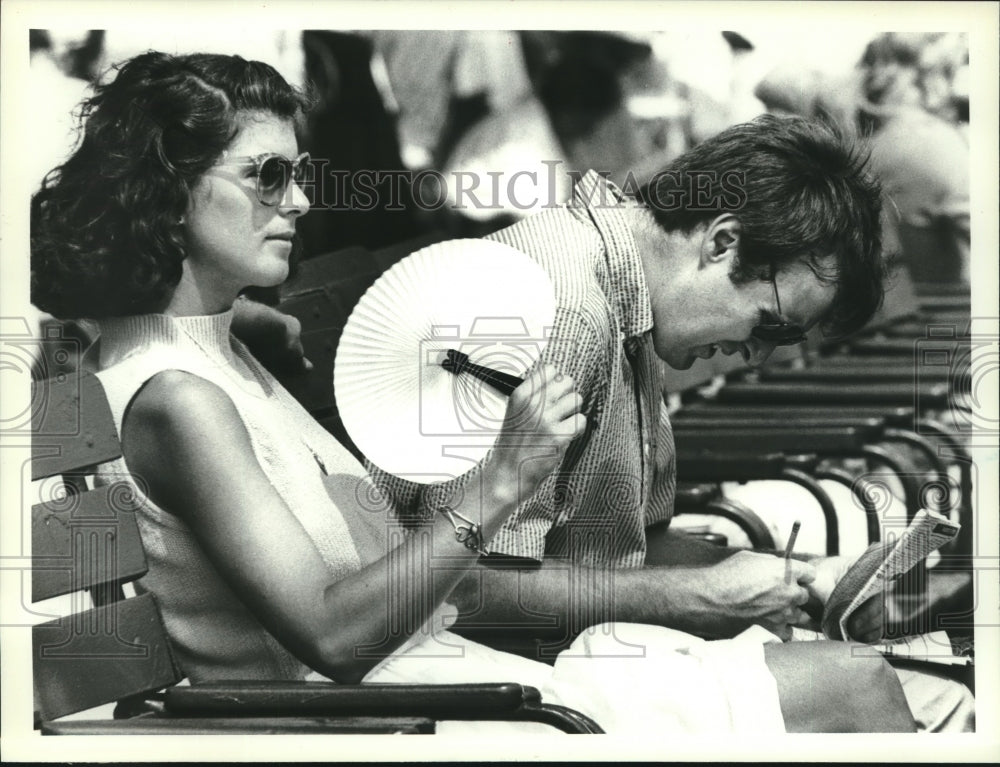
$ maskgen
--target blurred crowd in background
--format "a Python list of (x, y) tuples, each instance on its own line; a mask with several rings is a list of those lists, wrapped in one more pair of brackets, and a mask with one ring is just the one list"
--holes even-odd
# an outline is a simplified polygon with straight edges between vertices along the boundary
[[(272, 63), (289, 81), (311, 89), (317, 100), (300, 137), (300, 148), (343, 173), (409, 170), (400, 189), (379, 188), (377, 199), (400, 203), (362, 210), (343, 205), (300, 220), (305, 257), (354, 245), (377, 248), (418, 238), (480, 236), (508, 224), (542, 205), (565, 200), (573, 173), (594, 169), (631, 188), (668, 166), (671, 159), (717, 131), (766, 111), (813, 116), (868, 138), (887, 196), (887, 241), (919, 282), (969, 282), (968, 44), (962, 34), (839, 33), (829, 40), (820, 29), (811, 37), (774, 30), (631, 33), (584, 31), (274, 31), (192, 29), (180, 39), (142, 39), (118, 31), (31, 31), (32, 106), (37, 116), (37, 182), (67, 154), (74, 140), (72, 111), (92, 82), (113, 73), (111, 65), (144, 50), (228, 52)], [(456, 205), (454, 184), (437, 191), (453, 204), (412, 204), (435, 196), (425, 186), (458, 173), (480, 180), (479, 190), (495, 190), (487, 205)], [(512, 204), (507, 182), (518, 171), (535, 172), (529, 204)], [(439, 172), (423, 175), (419, 191), (407, 180), (422, 170)]]

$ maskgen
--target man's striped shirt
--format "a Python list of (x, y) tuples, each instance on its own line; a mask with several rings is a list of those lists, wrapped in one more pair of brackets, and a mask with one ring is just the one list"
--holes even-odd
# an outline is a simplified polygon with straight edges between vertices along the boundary
[[(569, 204), (542, 212), (488, 237), (511, 246), (535, 259), (548, 273), (554, 287), (557, 307), (554, 329), (541, 358), (572, 377), (581, 396), (588, 429), (570, 445), (560, 465), (512, 515), (488, 544), (490, 552), (529, 558), (563, 557), (580, 564), (634, 567), (644, 563), (646, 526), (672, 516), (675, 481), (673, 437), (661, 395), (660, 362), (653, 351), (650, 298), (636, 244), (624, 214), (620, 191), (592, 170), (577, 183)], [(392, 476), (368, 464), (374, 478), (404, 516), (428, 517), (470, 479), (471, 473), (443, 485), (419, 486)]]

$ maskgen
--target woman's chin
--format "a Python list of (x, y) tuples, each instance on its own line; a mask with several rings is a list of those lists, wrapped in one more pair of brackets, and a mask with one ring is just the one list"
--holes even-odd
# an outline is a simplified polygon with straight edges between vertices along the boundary
[(288, 277), (290, 269), (288, 260), (284, 259), (267, 265), (267, 268), (261, 269), (253, 283), (255, 287), (266, 288), (275, 287), (281, 285)]

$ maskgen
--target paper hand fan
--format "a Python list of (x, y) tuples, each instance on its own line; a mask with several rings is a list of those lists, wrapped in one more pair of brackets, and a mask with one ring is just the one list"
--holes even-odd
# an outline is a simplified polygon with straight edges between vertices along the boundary
[(468, 239), (434, 244), (410, 255), (385, 272), (363, 296), (349, 318), (339, 343), (334, 370), (335, 396), (344, 426), (359, 449), (380, 469), (415, 482), (430, 483), (458, 477), (473, 468), (495, 443), (505, 416), (508, 397), (497, 389), (510, 391), (541, 356), (555, 317), (554, 289), (545, 271), (525, 254), (501, 243)]

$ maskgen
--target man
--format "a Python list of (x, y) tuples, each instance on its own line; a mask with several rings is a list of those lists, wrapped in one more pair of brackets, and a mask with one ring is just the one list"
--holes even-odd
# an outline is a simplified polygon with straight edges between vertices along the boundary
[[(765, 117), (726, 131), (694, 148), (651, 182), (637, 201), (629, 198), (592, 171), (578, 183), (568, 207), (549, 210), (490, 236), (535, 258), (548, 271), (556, 291), (556, 325), (542, 358), (572, 377), (583, 398), (589, 429), (553, 474), (489, 544), (490, 552), (542, 562), (531, 570), (482, 568), (455, 597), (477, 623), (524, 623), (526, 614), (561, 616), (563, 627), (606, 620), (654, 623), (710, 637), (734, 636), (755, 622), (786, 638), (802, 612), (777, 597), (783, 583), (780, 562), (770, 555), (719, 549), (663, 529), (649, 537), (646, 529), (671, 517), (674, 491), (673, 440), (661, 395), (659, 359), (678, 369), (690, 367), (696, 357), (740, 353), (749, 364), (761, 364), (780, 342), (799, 342), (805, 330), (822, 321), (833, 332), (848, 332), (863, 325), (881, 303), (883, 268), (879, 235), (879, 189), (864, 173), (864, 159), (841, 146), (836, 137), (806, 120)], [(447, 500), (451, 485), (420, 489), (370, 468), (397, 505), (422, 517)], [(823, 560), (812, 589), (815, 599), (823, 601), (844, 562)], [(857, 638), (873, 638), (881, 628), (881, 610), (872, 607), (854, 627)], [(568, 588), (578, 597), (567, 604)]]
[(886, 33), (873, 40), (867, 47), (860, 63), (863, 80), (862, 117), (876, 127), (871, 139), (873, 167), (881, 179), (887, 200), (886, 239), (896, 241), (902, 258), (915, 283), (970, 283), (970, 173), (968, 140), (952, 119), (950, 86), (954, 69), (961, 59), (962, 45), (953, 46), (948, 35), (911, 35)]
[[(582, 397), (589, 427), (555, 471), (488, 544), (492, 555), (451, 594), (467, 625), (532, 628), (557, 623), (567, 640), (585, 627), (608, 622), (654, 624), (712, 638), (734, 637), (757, 623), (785, 640), (807, 617), (788, 594), (783, 560), (771, 554), (719, 548), (668, 529), (675, 487), (673, 440), (661, 392), (659, 359), (678, 370), (690, 367), (696, 357), (740, 353), (748, 364), (762, 364), (777, 345), (802, 341), (806, 331), (818, 323), (830, 334), (847, 334), (865, 325), (881, 303), (886, 270), (880, 239), (880, 186), (867, 175), (865, 157), (828, 130), (804, 119), (765, 116), (727, 130), (682, 155), (632, 200), (592, 171), (579, 181), (568, 206), (541, 213), (489, 237), (530, 255), (548, 272), (556, 292), (555, 326), (542, 358), (572, 377)], [(970, 727), (972, 702), (964, 688), (902, 672), (903, 689), (920, 728)], [(418, 517), (432, 514), (469, 475), (454, 483), (420, 488), (368, 467), (397, 506)], [(795, 579), (809, 591), (811, 606), (819, 610), (851, 561), (835, 557), (817, 559), (795, 571)], [(848, 629), (855, 639), (874, 642), (882, 633), (883, 607), (878, 597), (859, 610)], [(513, 566), (490, 567), (499, 554), (516, 558)]]
[[(709, 638), (732, 638), (759, 624), (784, 640), (806, 618), (801, 601), (806, 588), (813, 604), (821, 607), (849, 562), (837, 557), (792, 564), (789, 585), (784, 560), (771, 554), (718, 548), (670, 531), (664, 524), (672, 517), (675, 476), (672, 435), (661, 396), (659, 359), (676, 368), (688, 368), (696, 357), (740, 353), (749, 364), (761, 364), (779, 343), (796, 343), (816, 323), (837, 334), (863, 326), (881, 303), (884, 271), (879, 233), (880, 189), (866, 176), (864, 159), (827, 130), (801, 119), (766, 116), (725, 131), (679, 158), (633, 200), (593, 172), (581, 179), (568, 206), (545, 211), (490, 236), (531, 256), (549, 273), (557, 299), (555, 325), (542, 359), (571, 377), (582, 398), (588, 429), (566, 453), (558, 470), (545, 480), (488, 544), (492, 555), (451, 594), (467, 624), (492, 627), (559, 626), (567, 640), (587, 626), (613, 623), (654, 624)], [(810, 732), (841, 725), (830, 719), (832, 709), (863, 719), (895, 708), (882, 668), (848, 661), (836, 670), (810, 668), (810, 654), (767, 653), (765, 658), (786, 699), (804, 701), (805, 717), (785, 724)], [(947, 686), (924, 694), (903, 675), (903, 691), (921, 727), (968, 727), (972, 706), (966, 691)], [(368, 467), (398, 510), (418, 518), (435, 514), (476, 472), (451, 483), (419, 487)], [(857, 640), (874, 640), (882, 631), (882, 604), (874, 598), (848, 627)], [(824, 673), (843, 679), (848, 670), (861, 673), (847, 701), (813, 694)]]

